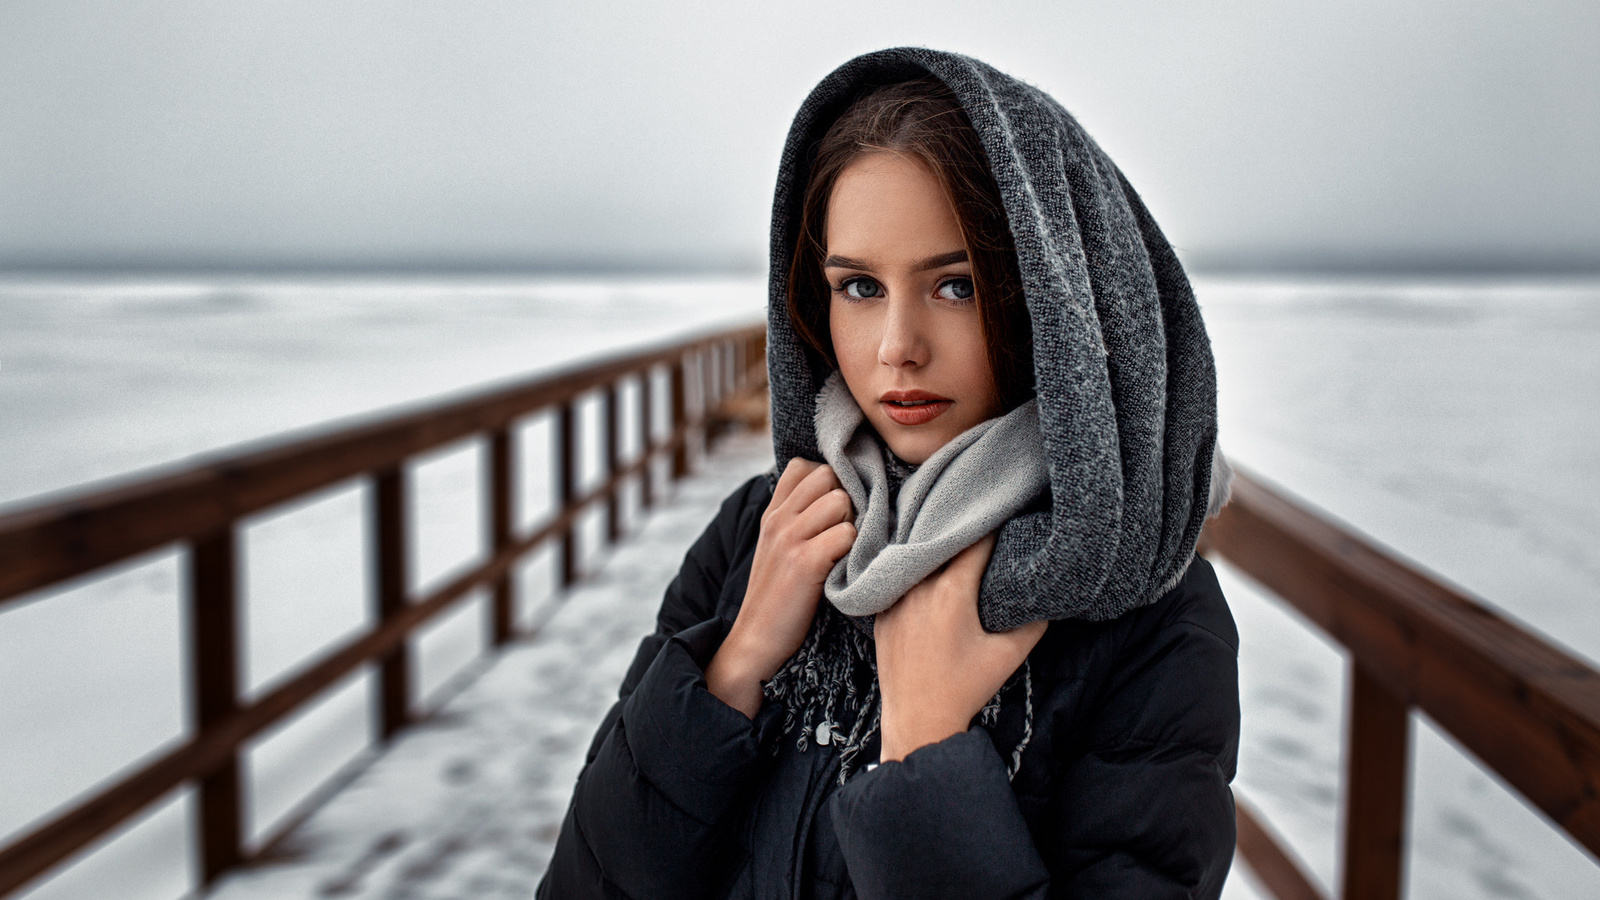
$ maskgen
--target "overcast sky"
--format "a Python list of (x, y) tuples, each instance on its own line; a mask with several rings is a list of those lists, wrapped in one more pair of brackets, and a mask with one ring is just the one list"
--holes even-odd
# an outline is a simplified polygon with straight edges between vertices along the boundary
[(1014, 2), (810, 2), (787, 9), (764, 3), (442, 2), (4, 0), (0, 23), (0, 267), (444, 267), (762, 266), (776, 159), (791, 115), (816, 81), (855, 53), (912, 43), (966, 52), (1045, 88), (1071, 109), (1129, 176), (1188, 262), (1205, 267), (1600, 268), (1600, 10), (1595, 0), (1500, 2), (1429, 0)]

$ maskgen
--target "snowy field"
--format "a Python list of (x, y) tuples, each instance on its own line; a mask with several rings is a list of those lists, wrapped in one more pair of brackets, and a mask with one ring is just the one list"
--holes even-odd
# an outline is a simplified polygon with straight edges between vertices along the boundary
[[(1219, 357), (1224, 443), (1233, 459), (1305, 497), (1592, 660), (1600, 659), (1600, 548), (1600, 285), (1592, 283), (1435, 283), (1200, 280), (1197, 285)], [(758, 317), (765, 289), (757, 279), (708, 282), (327, 281), (0, 284), (0, 511), (36, 496), (228, 446), (543, 369), (602, 351)], [(0, 837), (9, 834), (180, 736), (184, 723), (177, 557), (160, 552), (101, 578), (0, 614)], [(1223, 573), (1241, 630), (1245, 732), (1239, 784), (1327, 886), (1335, 882), (1344, 659), (1233, 573)], [(1411, 898), (1600, 897), (1600, 870), (1420, 719), (1416, 727)], [(362, 625), (366, 611), (361, 486), (348, 485), (246, 523), (246, 689), (259, 691)], [(250, 754), (250, 833), (259, 838), (292, 815), (306, 791), (364, 752), (367, 679), (357, 676), (320, 705), (258, 742)], [(186, 796), (178, 796), (29, 897), (176, 897), (188, 889)], [(412, 583), (426, 587), (481, 554), (480, 447), (469, 442), (423, 460), (413, 471), (419, 520)], [(470, 602), (422, 636), (418, 702), (429, 708), (446, 696), (480, 644), (482, 609)], [(576, 714), (553, 713), (541, 727), (564, 734), (523, 807), (540, 806), (569, 786)], [(519, 518), (533, 522), (547, 506), (543, 423), (532, 421), (519, 442), (535, 476), (524, 483)], [(547, 592), (548, 571), (540, 559), (519, 574), (530, 613)], [(647, 624), (658, 585), (625, 614)], [(448, 716), (416, 739), (450, 741)], [(496, 668), (486, 681), (520, 678)]]

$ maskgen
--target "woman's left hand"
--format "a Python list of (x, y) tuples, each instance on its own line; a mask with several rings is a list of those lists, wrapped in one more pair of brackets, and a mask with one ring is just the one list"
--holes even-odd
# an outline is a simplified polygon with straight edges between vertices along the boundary
[(982, 628), (977, 611), (978, 589), (995, 543), (992, 534), (970, 546), (875, 618), (874, 629), (878, 674), (882, 696), (882, 762), (901, 759), (915, 749), (967, 730), (971, 721), (1025, 659), (1046, 630), (1047, 622), (1034, 622), (1004, 633), (988, 633)]

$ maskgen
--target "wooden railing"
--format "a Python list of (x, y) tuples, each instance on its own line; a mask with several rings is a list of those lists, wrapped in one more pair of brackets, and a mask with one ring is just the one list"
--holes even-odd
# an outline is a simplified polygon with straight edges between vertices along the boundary
[[(268, 449), (225, 457), (172, 474), (0, 517), (0, 609), (36, 598), (29, 594), (151, 550), (173, 545), (186, 548), (191, 626), (188, 642), (192, 727), (184, 743), (0, 847), (0, 897), (24, 887), (130, 817), (186, 783), (198, 786), (197, 863), (203, 884), (246, 859), (241, 800), (241, 751), (248, 740), (307, 704), (363, 665), (376, 664), (380, 674), (375, 707), (380, 733), (387, 739), (412, 720), (410, 635), (477, 588), (489, 588), (492, 642), (499, 645), (515, 636), (512, 565), (547, 541), (558, 541), (557, 574), (563, 587), (579, 576), (574, 527), (587, 508), (605, 503), (608, 540), (621, 535), (620, 487), (638, 478), (640, 503), (651, 505), (653, 461), (669, 453), (671, 479), (688, 474), (693, 434), (714, 431), (753, 406), (745, 398), (765, 395), (765, 327), (756, 324), (560, 372), (476, 396)], [(353, 478), (370, 480), (375, 609), (370, 628), (248, 703), (239, 692), (238, 522), (244, 517)], [(421, 453), (473, 435), (488, 439), (489, 559), (421, 598), (408, 590), (407, 461)], [(527, 534), (514, 528), (514, 428), (523, 416), (553, 411), (556, 508), (553, 518)], [(578, 403), (597, 392), (602, 406), (605, 483), (580, 494)], [(656, 434), (657, 374), (666, 370), (668, 434)], [(620, 436), (631, 413), (642, 451), (624, 460)], [(624, 384), (634, 383), (632, 409), (624, 409)]]
[[(1342, 898), (1392, 900), (1402, 894), (1411, 709), (1423, 712), (1590, 853), (1600, 857), (1600, 672), (1382, 549), (1250, 476), (1242, 474), (1234, 482), (1232, 502), (1204, 529), (1202, 552), (1219, 555), (1276, 594), (1348, 650), (1350, 660), (1349, 723), (1344, 790)], [(1322, 894), (1254, 812), (1239, 804), (1239, 851), (1265, 886), (1283, 900), (1316, 900)]]
[[(573, 528), (588, 507), (605, 503), (607, 540), (620, 537), (619, 489), (638, 478), (642, 505), (651, 503), (653, 460), (669, 453), (671, 478), (688, 473), (691, 436), (740, 416), (758, 420), (765, 381), (763, 328), (751, 326), (577, 368), (462, 400), (268, 449), (220, 459), (175, 474), (0, 517), (0, 612), (45, 588), (157, 548), (186, 547), (192, 627), (188, 640), (194, 726), (184, 743), (0, 848), (0, 897), (18, 891), (124, 821), (186, 783), (198, 787), (198, 869), (205, 884), (244, 859), (240, 755), (245, 743), (368, 663), (378, 666), (377, 721), (386, 739), (412, 717), (409, 636), (478, 587), (490, 589), (491, 632), (496, 645), (516, 636), (511, 568), (532, 549), (558, 541), (557, 580), (568, 585), (579, 575)], [(1402, 894), (1411, 709), (1426, 714), (1591, 853), (1600, 855), (1600, 672), (1251, 476), (1239, 474), (1231, 502), (1203, 533), (1202, 552), (1221, 556), (1278, 595), (1350, 651), (1351, 681), (1344, 824), (1342, 897), (1389, 900)], [(248, 703), (238, 692), (238, 522), (244, 517), (352, 478), (370, 480), (375, 609), (371, 628)], [(406, 583), (408, 536), (405, 465), (419, 454), (474, 434), (487, 438), (490, 558), (423, 597), (411, 597)], [(515, 530), (513, 434), (519, 419), (545, 410), (554, 412), (555, 517), (526, 534)], [(1239, 852), (1267, 888), (1283, 900), (1320, 900), (1321, 892), (1248, 805), (1239, 803)], [(586, 494), (579, 491), (577, 403), (594, 392), (600, 396), (606, 481)], [(630, 382), (641, 452), (623, 458), (624, 384)], [(668, 434), (655, 434), (656, 373), (667, 373)]]

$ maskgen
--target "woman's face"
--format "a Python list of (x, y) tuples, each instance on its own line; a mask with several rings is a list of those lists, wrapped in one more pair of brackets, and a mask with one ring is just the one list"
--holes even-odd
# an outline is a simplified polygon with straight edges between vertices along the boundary
[(918, 465), (959, 433), (1001, 412), (1000, 398), (987, 356), (968, 257), (955, 214), (941, 185), (920, 162), (890, 152), (874, 152), (856, 159), (838, 175), (827, 208), (825, 275), (832, 288), (828, 319), (833, 347), (843, 379), (867, 418), (896, 456)]

